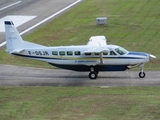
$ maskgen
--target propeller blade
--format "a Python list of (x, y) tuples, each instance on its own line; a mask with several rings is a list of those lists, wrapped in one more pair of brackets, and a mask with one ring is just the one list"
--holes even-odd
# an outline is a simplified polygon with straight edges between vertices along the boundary
[(150, 54), (150, 58), (156, 58), (156, 56)]
[(156, 56), (150, 54), (149, 57), (149, 59), (152, 63), (152, 60), (156, 58)]

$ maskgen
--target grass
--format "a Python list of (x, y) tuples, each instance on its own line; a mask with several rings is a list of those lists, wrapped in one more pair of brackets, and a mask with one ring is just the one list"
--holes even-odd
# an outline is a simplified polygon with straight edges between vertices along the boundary
[[(152, 65), (152, 69), (160, 69), (160, 54), (159, 50), (160, 42), (159, 40), (160, 36), (160, 14), (159, 10), (160, 2), (159, 0), (110, 0), (86, 0), (77, 6), (66, 13), (46, 24), (40, 27), (32, 33), (22, 37), (26, 40), (45, 45), (55, 46), (64, 45), (73, 45), (86, 44), (90, 36), (97, 35), (105, 35), (108, 40), (108, 44), (116, 44), (122, 46), (127, 49), (131, 51), (140, 51), (150, 53), (156, 56), (157, 58)], [(13, 64), (26, 66), (45, 67), (49, 67), (49, 65), (45, 63), (39, 62), (32, 60), (28, 60), (22, 59), (8, 55), (2, 50), (0, 53), (1, 58), (0, 59), (0, 63), (5, 64)], [(107, 26), (96, 26), (96, 17), (100, 17), (105, 15), (108, 19), (107, 23), (108, 22)], [(146, 69), (150, 69), (149, 63), (146, 67)]]
[(160, 87), (128, 87), (108, 88), (104, 89), (95, 87), (0, 87), (0, 118), (3, 120), (52, 120), (50, 119), (59, 120), (111, 120), (115, 119), (122, 120), (159, 120), (160, 118)]

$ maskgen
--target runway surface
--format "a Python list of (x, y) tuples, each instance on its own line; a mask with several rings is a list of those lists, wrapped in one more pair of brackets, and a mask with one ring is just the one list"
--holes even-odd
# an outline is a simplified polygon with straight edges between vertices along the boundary
[(100, 72), (98, 77), (96, 80), (92, 80), (88, 78), (88, 72), (76, 72), (67, 70), (57, 69), (48, 69), (40, 68), (26, 67), (22, 67), (10, 65), (2, 65), (1, 63), (0, 68), (0, 86), (93, 86), (105, 88), (107, 87), (126, 86), (160, 86), (160, 76), (159, 71), (146, 71), (146, 77), (144, 78), (139, 78), (138, 75), (139, 71), (135, 71), (115, 72)]

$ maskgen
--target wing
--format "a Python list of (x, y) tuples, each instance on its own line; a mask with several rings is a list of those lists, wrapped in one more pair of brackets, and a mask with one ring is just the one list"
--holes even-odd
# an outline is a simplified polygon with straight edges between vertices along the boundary
[(87, 46), (98, 46), (96, 47), (101, 46), (102, 47), (103, 45), (103, 47), (107, 45), (107, 41), (105, 37), (106, 36), (92, 36), (91, 38), (90, 36), (89, 42), (88, 40)]
[(110, 50), (105, 47), (91, 47), (93, 48), (89, 48), (84, 51), (84, 53), (95, 53), (108, 52)]

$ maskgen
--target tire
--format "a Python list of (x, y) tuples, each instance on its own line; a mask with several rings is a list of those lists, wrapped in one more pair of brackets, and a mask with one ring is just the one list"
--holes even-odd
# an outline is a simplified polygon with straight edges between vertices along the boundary
[(90, 72), (89, 74), (89, 78), (92, 79), (96, 79), (97, 77), (97, 73), (95, 72)]
[(144, 78), (145, 77), (145, 73), (144, 72), (140, 72), (139, 75), (140, 78)]

